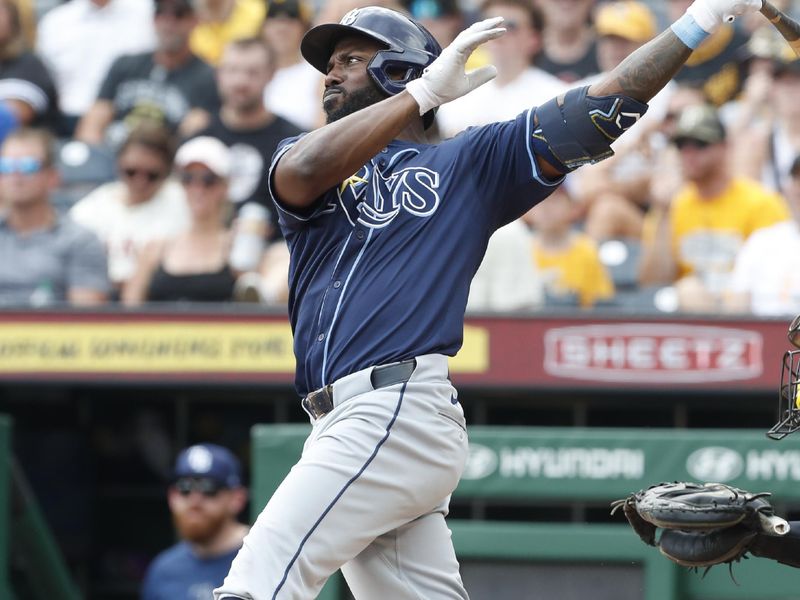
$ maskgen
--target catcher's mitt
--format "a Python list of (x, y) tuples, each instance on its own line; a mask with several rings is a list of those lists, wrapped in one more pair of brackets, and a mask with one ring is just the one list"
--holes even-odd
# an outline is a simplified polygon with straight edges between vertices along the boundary
[(621, 507), (631, 526), (646, 544), (658, 547), (661, 553), (680, 565), (691, 567), (710, 567), (717, 564), (732, 562), (744, 557), (758, 535), (785, 535), (789, 530), (788, 523), (775, 515), (772, 507), (767, 500), (769, 493), (752, 493), (720, 483), (699, 484), (686, 482), (661, 483), (612, 503), (612, 514)]

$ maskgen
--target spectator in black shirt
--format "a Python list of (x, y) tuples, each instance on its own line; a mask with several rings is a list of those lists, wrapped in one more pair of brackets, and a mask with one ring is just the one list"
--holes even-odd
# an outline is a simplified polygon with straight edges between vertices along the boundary
[(230, 148), (232, 156), (232, 171), (230, 176), (229, 197), (235, 204), (236, 211), (248, 202), (256, 202), (266, 206), (272, 217), (270, 239), (274, 240), (280, 237), (274, 205), (270, 200), (267, 177), (269, 164), (277, 145), (282, 139), (299, 134), (301, 130), (284, 119), (273, 114), (264, 107), (263, 92), (274, 72), (274, 61), (270, 50), (260, 38), (248, 38), (229, 43), (224, 50), (218, 69), (217, 81), (222, 107), (218, 114), (212, 116), (211, 124), (199, 134), (214, 137), (220, 140)]
[(23, 34), (19, 9), (13, 0), (0, 0), (0, 105), (1, 115), (9, 130), (18, 124), (54, 128), (57, 117), (57, 95), (55, 85), (50, 74), (40, 59), (27, 49)]
[(154, 19), (158, 45), (154, 52), (120, 57), (112, 65), (101, 87), (97, 100), (78, 124), (75, 137), (90, 144), (109, 144), (116, 147), (126, 138), (131, 129), (144, 120), (155, 121), (184, 136), (189, 135), (207, 124), (209, 114), (219, 109), (219, 101), (214, 82), (214, 69), (192, 53), (189, 47), (189, 38), (197, 20), (191, 0), (157, 0)]

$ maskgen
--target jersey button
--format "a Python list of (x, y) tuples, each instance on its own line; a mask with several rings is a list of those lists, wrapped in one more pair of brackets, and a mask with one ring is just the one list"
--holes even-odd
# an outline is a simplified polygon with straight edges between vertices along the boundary
[(379, 162), (379, 166), (383, 167), (386, 166), (386, 161), (382, 159)]
[(333, 285), (334, 288), (337, 289), (341, 286), (341, 281), (338, 281), (338, 280), (334, 282)]
[(356, 235), (357, 239), (359, 240), (363, 240), (365, 236), (365, 234), (363, 230), (357, 230)]
[(325, 334), (324, 333), (320, 333), (317, 338), (318, 342), (322, 342), (325, 338)]

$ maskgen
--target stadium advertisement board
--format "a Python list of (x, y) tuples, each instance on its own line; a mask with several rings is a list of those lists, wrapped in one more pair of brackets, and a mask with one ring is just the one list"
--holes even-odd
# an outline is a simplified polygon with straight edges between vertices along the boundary
[[(450, 365), (456, 386), (503, 388), (629, 389), (775, 391), (781, 357), (788, 345), (784, 320), (687, 319), (656, 317), (635, 320), (587, 314), (565, 316), (538, 314), (515, 317), (469, 318), (465, 325), (463, 346)], [(291, 329), (285, 315), (238, 308), (213, 312), (209, 310), (117, 311), (94, 312), (78, 311), (0, 311), (0, 379), (33, 380), (141, 381), (152, 380), (181, 382), (232, 381), (244, 383), (291, 384), (294, 370)]]

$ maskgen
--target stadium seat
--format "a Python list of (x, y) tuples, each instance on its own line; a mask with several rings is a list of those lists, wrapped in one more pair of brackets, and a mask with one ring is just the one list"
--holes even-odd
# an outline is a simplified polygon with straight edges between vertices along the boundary
[(61, 140), (57, 145), (55, 155), (55, 164), (61, 175), (61, 185), (52, 195), (53, 205), (61, 212), (65, 212), (77, 201), (102, 184), (114, 180), (116, 176), (116, 163), (114, 153), (106, 147), (88, 145), (83, 142), (72, 140)]
[(630, 238), (604, 240), (599, 245), (599, 254), (601, 262), (605, 265), (608, 270), (617, 291), (636, 289), (638, 285), (638, 269), (641, 252), (641, 243), (638, 239)]

